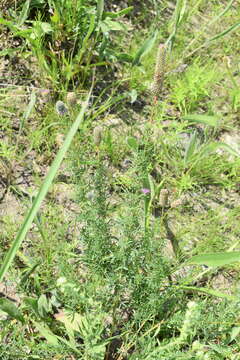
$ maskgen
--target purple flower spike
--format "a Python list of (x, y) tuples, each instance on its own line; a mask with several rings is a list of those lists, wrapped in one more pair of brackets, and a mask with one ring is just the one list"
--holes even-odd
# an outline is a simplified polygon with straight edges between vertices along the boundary
[(144, 195), (145, 193), (145, 195), (150, 193), (150, 189), (146, 188), (142, 188), (141, 191)]

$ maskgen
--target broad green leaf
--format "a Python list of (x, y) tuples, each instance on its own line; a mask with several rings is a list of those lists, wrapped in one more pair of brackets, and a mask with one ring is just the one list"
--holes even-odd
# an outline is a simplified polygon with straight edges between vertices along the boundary
[(27, 0), (24, 4), (21, 12), (19, 16), (17, 21), (17, 25), (20, 26), (24, 24), (24, 23), (28, 17), (29, 11), (30, 0)]
[(138, 94), (136, 89), (134, 89), (129, 93), (131, 100), (131, 104), (135, 102), (137, 98)]
[(54, 9), (54, 13), (52, 17), (51, 15), (51, 20), (54, 24), (58, 24), (60, 21), (60, 16), (58, 11), (56, 10), (58, 9)]
[(47, 326), (42, 324), (43, 323), (33, 321), (34, 324), (37, 329), (43, 337), (45, 337), (49, 344), (53, 345), (55, 346), (59, 344), (58, 337), (53, 333), (52, 332)]
[(233, 327), (231, 332), (230, 343), (233, 341), (239, 336), (240, 332), (240, 326), (237, 326)]
[(50, 306), (45, 294), (43, 294), (39, 297), (38, 302), (38, 311), (41, 317), (45, 317), (47, 313), (51, 310), (51, 306)]
[(140, 61), (140, 59), (150, 51), (153, 47), (157, 37), (158, 31), (155, 31), (143, 44), (137, 52), (135, 56), (134, 57), (132, 65), (138, 65)]
[(138, 149), (138, 143), (136, 139), (137, 138), (135, 138), (131, 136), (128, 136), (126, 140), (128, 145), (133, 151), (137, 151)]
[(208, 295), (214, 296), (216, 297), (225, 298), (229, 300), (236, 300), (236, 297), (234, 296), (229, 295), (212, 289), (199, 287), (189, 286), (188, 286), (181, 285), (177, 287), (182, 289), (194, 291), (204, 293)]
[(45, 22), (41, 22), (40, 25), (42, 30), (44, 34), (48, 34), (53, 31), (53, 29), (51, 25), (49, 23)]
[(79, 332), (80, 327), (82, 319), (82, 316), (76, 313), (74, 314), (69, 313), (65, 311), (62, 311), (54, 315), (55, 319), (63, 323), (66, 329), (67, 333), (69, 337), (70, 343), (73, 345), (71, 346), (76, 346), (76, 342), (74, 336), (74, 331)]
[(206, 265), (212, 267), (216, 267), (223, 266), (236, 262), (240, 261), (240, 252), (219, 252), (217, 253), (212, 253), (194, 256), (187, 261), (187, 263), (198, 265)]
[(190, 114), (183, 116), (182, 119), (185, 120), (197, 123), (200, 123), (206, 125), (215, 127), (218, 125), (219, 121), (219, 117), (215, 116), (204, 115), (196, 114)]
[(33, 322), (33, 323), (42, 336), (45, 337), (49, 344), (54, 345), (59, 345), (59, 341), (63, 343), (76, 352), (77, 354), (82, 355), (82, 353), (69, 341), (61, 337), (56, 335), (44, 324), (32, 320)]
[(22, 314), (13, 302), (5, 298), (0, 298), (0, 309), (6, 313), (12, 318), (20, 321), (23, 323), (24, 323), (24, 319)]
[(65, 326), (67, 330), (75, 331), (79, 332), (80, 330), (83, 319), (83, 318), (80, 314), (76, 313), (72, 314), (65, 311), (63, 311), (54, 315), (55, 319), (63, 323)]

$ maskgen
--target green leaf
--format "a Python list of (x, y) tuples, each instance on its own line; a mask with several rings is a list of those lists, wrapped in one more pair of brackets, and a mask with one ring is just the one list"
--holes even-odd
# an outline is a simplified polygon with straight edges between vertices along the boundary
[(76, 61), (81, 64), (83, 56), (87, 51), (88, 43), (88, 41), (94, 30), (95, 26), (95, 16), (96, 15), (92, 14), (90, 16), (90, 21), (87, 33), (83, 40), (81, 48), (79, 52), (76, 56)]
[(63, 311), (54, 315), (55, 319), (63, 323), (68, 331), (70, 330), (73, 331), (79, 332), (80, 330), (83, 319), (83, 318), (80, 314), (76, 313), (72, 314), (72, 313), (65, 311)]
[(38, 311), (38, 301), (37, 299), (28, 297), (24, 299), (24, 303), (28, 305), (29, 307), (33, 312), (36, 316), (37, 317), (41, 316), (40, 315)]
[(24, 121), (28, 119), (35, 105), (36, 101), (36, 96), (34, 92), (32, 92), (30, 97), (30, 101), (25, 111), (24, 112), (23, 117)]
[(219, 252), (217, 253), (212, 253), (194, 256), (187, 261), (187, 263), (198, 265), (205, 265), (213, 267), (217, 267), (227, 265), (236, 262), (240, 261), (240, 252)]
[(190, 114), (183, 116), (182, 119), (185, 120), (197, 123), (200, 123), (206, 125), (215, 127), (218, 125), (219, 121), (219, 117), (217, 116), (202, 115), (196, 114)]
[(54, 13), (52, 17), (51, 15), (51, 20), (54, 24), (58, 24), (60, 21), (60, 16), (57, 10), (58, 9), (54, 9)]
[(17, 21), (17, 25), (20, 26), (24, 24), (24, 23), (28, 17), (29, 12), (30, 0), (27, 0), (23, 6), (22, 10), (19, 16)]
[(128, 145), (133, 151), (137, 151), (138, 149), (138, 143), (136, 139), (136, 138), (130, 136), (126, 138), (128, 139), (126, 140)]
[(104, 0), (98, 0), (97, 5), (97, 14), (98, 20), (101, 20), (102, 18), (103, 13), (104, 9)]
[(218, 144), (217, 142), (218, 147), (223, 149), (230, 153), (232, 155), (240, 157), (238, 156), (240, 156), (240, 152), (239, 152), (233, 148), (229, 145), (223, 142), (219, 142)]
[(216, 297), (225, 298), (229, 300), (236, 300), (236, 297), (220, 292), (219, 291), (207, 288), (197, 287), (192, 286), (188, 286), (180, 285), (182, 286), (178, 286), (178, 288), (182, 288), (181, 289), (194, 291), (204, 293), (208, 295), (214, 296)]
[(135, 102), (137, 98), (138, 94), (136, 89), (134, 89), (129, 93), (131, 100), (131, 104)]
[(34, 324), (37, 329), (43, 337), (45, 337), (49, 344), (53, 345), (55, 346), (59, 344), (58, 337), (53, 333), (51, 331), (46, 325), (44, 325), (41, 323), (33, 321)]
[(140, 59), (150, 51), (153, 47), (157, 37), (158, 31), (155, 31), (144, 43), (137, 52), (135, 56), (134, 57), (132, 64), (134, 66), (139, 64), (140, 63)]
[(240, 332), (240, 327), (238, 326), (234, 326), (236, 327), (233, 327), (231, 332), (230, 343), (233, 341), (239, 336)]
[(125, 15), (132, 11), (134, 7), (133, 6), (129, 6), (131, 7), (128, 7), (124, 9), (114, 13), (115, 12), (103, 12), (103, 16), (104, 18), (108, 17), (113, 18), (117, 18), (121, 16)]
[(132, 63), (133, 59), (134, 58), (130, 55), (126, 53), (114, 53), (115, 56), (119, 61), (123, 62)]
[(121, 23), (116, 21), (112, 21), (111, 19), (107, 18), (105, 20), (100, 22), (100, 27), (103, 33), (108, 33), (110, 31), (126, 31), (127, 29), (125, 25)]
[(206, 41), (209, 42), (210, 42), (218, 39), (233, 31), (239, 27), (240, 26), (240, 22), (237, 23), (231, 26), (227, 29), (211, 38)]
[(22, 314), (13, 302), (9, 300), (4, 298), (0, 298), (0, 309), (9, 315), (10, 317), (20, 321), (23, 323), (24, 323), (24, 319)]
[(51, 306), (50, 306), (45, 294), (43, 294), (39, 297), (38, 302), (38, 311), (41, 317), (45, 317), (47, 313), (51, 310)]
[(197, 132), (195, 131), (191, 136), (191, 137), (187, 146), (186, 149), (184, 157), (184, 162), (185, 166), (190, 162), (193, 155), (195, 154), (198, 143), (197, 138)]
[(42, 30), (44, 34), (48, 34), (53, 31), (53, 29), (51, 25), (49, 23), (45, 22), (41, 22), (40, 25)]

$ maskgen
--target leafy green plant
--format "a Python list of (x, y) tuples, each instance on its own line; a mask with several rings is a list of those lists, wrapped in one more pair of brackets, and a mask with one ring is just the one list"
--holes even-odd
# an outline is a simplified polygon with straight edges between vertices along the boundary
[[(116, 18), (123, 16), (132, 10), (132, 6), (121, 11), (114, 13), (104, 11), (104, 1), (99, 0), (96, 5), (92, 5), (90, 1), (86, 0), (80, 2), (64, 1), (49, 1), (46, 8), (44, 3), (34, 4), (28, 0), (23, 5), (20, 14), (11, 19), (0, 18), (0, 23), (7, 26), (12, 31), (14, 36), (19, 36), (26, 40), (28, 54), (33, 53), (37, 60), (43, 75), (48, 77), (56, 87), (66, 89), (70, 83), (77, 79), (83, 84), (87, 78), (93, 67), (107, 65), (117, 57), (111, 44), (111, 33), (115, 31), (127, 31), (126, 26)], [(36, 15), (32, 19), (31, 15), (33, 10)]]

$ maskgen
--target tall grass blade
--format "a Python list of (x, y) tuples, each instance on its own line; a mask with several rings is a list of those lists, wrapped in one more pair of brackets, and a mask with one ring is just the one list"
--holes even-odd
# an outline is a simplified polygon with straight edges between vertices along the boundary
[(198, 144), (197, 137), (197, 132), (195, 131), (192, 135), (186, 148), (184, 159), (184, 161), (185, 167), (189, 161), (191, 161), (192, 156), (193, 156), (196, 151), (197, 145)]
[(70, 146), (74, 136), (77, 132), (78, 128), (83, 120), (85, 111), (87, 109), (92, 89), (91, 89), (83, 106), (80, 112), (75, 121), (70, 129), (62, 146), (59, 150), (44, 181), (28, 213), (25, 218), (23, 223), (13, 243), (6, 256), (0, 269), (0, 282), (2, 281), (12, 262), (19, 248), (27, 233), (30, 228), (33, 221), (52, 183), (55, 176), (66, 153)]
[(102, 18), (103, 13), (104, 9), (104, 0), (98, 0), (97, 5), (97, 15), (99, 22)]
[(30, 4), (30, 0), (27, 0), (23, 6), (23, 7), (18, 19), (17, 24), (19, 26), (23, 25), (26, 20), (28, 17)]
[(183, 286), (185, 285), (177, 287), (185, 290), (198, 292), (205, 293), (205, 294), (221, 298), (224, 298), (230, 300), (236, 300), (236, 297), (234, 296), (229, 295), (219, 291), (207, 288), (200, 287), (188, 286)]
[(94, 30), (95, 26), (95, 16), (96, 15), (92, 14), (90, 16), (90, 22), (87, 33), (84, 39), (83, 38), (82, 46), (80, 50), (78, 55), (76, 57), (76, 62), (77, 60), (80, 64), (81, 63), (83, 55), (88, 51), (86, 51), (88, 46), (88, 41)]
[(222, 37), (238, 28), (240, 26), (240, 22), (237, 23), (231, 26), (227, 29), (211, 38), (206, 41), (206, 43), (209, 42), (216, 40)]
[(213, 19), (208, 25), (209, 26), (216, 22), (217, 21), (223, 16), (224, 16), (231, 7), (233, 3), (236, 0), (230, 0), (229, 2), (222, 12)]
[(194, 256), (187, 261), (188, 264), (203, 265), (214, 267), (224, 266), (235, 262), (239, 262), (240, 260), (240, 252), (220, 252), (216, 253), (212, 253)]
[(186, 0), (177, 0), (177, 1), (174, 14), (173, 17), (174, 17), (174, 21), (173, 30), (166, 42), (166, 45), (170, 43), (170, 48), (172, 48), (174, 40), (175, 40), (176, 34), (180, 25), (181, 25), (186, 8)]

